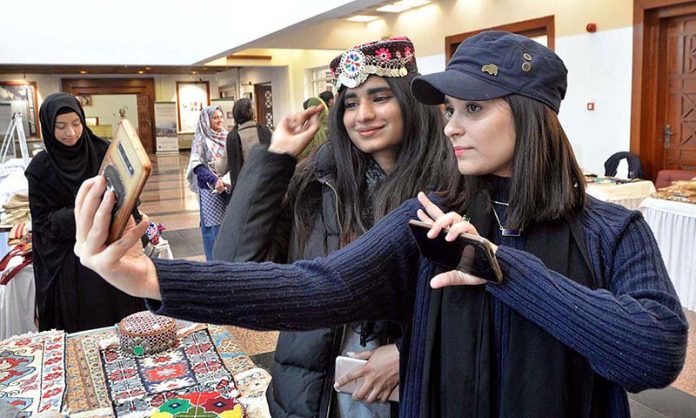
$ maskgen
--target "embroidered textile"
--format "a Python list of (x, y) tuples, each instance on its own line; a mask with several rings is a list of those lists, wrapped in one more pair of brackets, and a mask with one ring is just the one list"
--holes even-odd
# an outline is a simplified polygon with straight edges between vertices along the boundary
[(390, 39), (358, 45), (333, 59), (329, 66), (333, 78), (332, 82), (337, 91), (343, 87), (354, 88), (360, 85), (371, 75), (376, 75), (380, 77), (404, 77), (410, 73), (418, 71), (414, 54), (414, 45), (407, 37), (395, 37)]
[(106, 377), (108, 390), (118, 417), (137, 417), (142, 412), (146, 412), (183, 392), (187, 393), (211, 390), (215, 390), (227, 396), (238, 396), (231, 373), (225, 367), (207, 330), (203, 329), (192, 333), (184, 338), (169, 351), (142, 357), (135, 357), (123, 354), (118, 349), (107, 349), (101, 351), (102, 366)]
[(65, 367), (65, 332), (49, 331), (35, 334), (26, 334), (11, 338), (0, 342), (0, 400), (10, 404), (21, 411), (20, 417), (29, 417), (39, 412), (50, 411), (60, 412), (63, 404), (63, 396), (66, 390)]
[(170, 418), (174, 417), (183, 418), (242, 418), (246, 416), (244, 408), (236, 399), (227, 397), (215, 391), (210, 391), (206, 392), (197, 392), (176, 397), (167, 401), (159, 407), (151, 411), (150, 418)]
[(105, 331), (67, 338), (67, 402), (71, 418), (79, 418), (112, 417), (112, 405), (109, 397), (104, 374), (101, 366), (100, 351), (98, 342), (102, 339), (113, 337), (115, 332), (111, 328)]

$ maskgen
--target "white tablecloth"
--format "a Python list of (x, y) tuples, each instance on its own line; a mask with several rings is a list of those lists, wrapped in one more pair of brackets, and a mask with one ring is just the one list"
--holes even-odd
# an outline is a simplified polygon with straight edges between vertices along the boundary
[(647, 198), (641, 203), (639, 208), (653, 232), (656, 239), (670, 277), (683, 306), (691, 310), (696, 310), (696, 205), (685, 203), (652, 198)]
[(586, 192), (590, 195), (598, 199), (609, 202), (621, 205), (629, 209), (637, 209), (643, 200), (656, 190), (652, 181), (640, 181), (620, 184), (604, 183), (587, 183)]
[(0, 340), (28, 332), (34, 332), (38, 330), (34, 322), (35, 290), (33, 267), (31, 264), (24, 268), (6, 285), (0, 285)]

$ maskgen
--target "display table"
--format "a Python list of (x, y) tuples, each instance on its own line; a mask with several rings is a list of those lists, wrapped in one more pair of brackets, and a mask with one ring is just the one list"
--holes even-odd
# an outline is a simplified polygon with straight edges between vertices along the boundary
[[(66, 400), (69, 416), (75, 418), (112, 417), (112, 407), (100, 358), (100, 342), (116, 337), (116, 327), (109, 327), (67, 335), (66, 343), (67, 393)], [(234, 338), (224, 326), (209, 325), (208, 329), (211, 338), (225, 366), (232, 375), (240, 395), (239, 401), (246, 406), (249, 418), (270, 417), (265, 397), (265, 391), (270, 381), (270, 376), (265, 370), (258, 368), (248, 356), (242, 352)]]
[(647, 198), (641, 203), (639, 208), (653, 232), (672, 282), (683, 306), (691, 310), (696, 310), (696, 205), (687, 203), (651, 198)]
[(642, 201), (656, 191), (654, 184), (650, 181), (645, 180), (619, 184), (611, 183), (588, 183), (586, 187), (586, 193), (600, 200), (617, 204), (633, 210), (638, 208)]

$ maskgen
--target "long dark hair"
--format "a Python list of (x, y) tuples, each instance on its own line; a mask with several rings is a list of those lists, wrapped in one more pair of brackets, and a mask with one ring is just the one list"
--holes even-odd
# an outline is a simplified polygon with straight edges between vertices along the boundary
[[(510, 203), (506, 224), (508, 228), (517, 228), (545, 221), (567, 218), (579, 212), (585, 204), (585, 185), (582, 171), (576, 161), (572, 148), (555, 112), (547, 106), (533, 99), (518, 95), (511, 95), (504, 98), (511, 108), (514, 121), (516, 138), (511, 180)], [(480, 192), (485, 192), (485, 178), (481, 176), (464, 176), (461, 189), (451, 189), (445, 192), (444, 204), (456, 211), (465, 212), (472, 199)]]
[[(419, 74), (411, 73), (405, 77), (397, 78), (385, 77), (399, 104), (403, 120), (404, 136), (397, 154), (393, 171), (382, 180), (372, 195), (372, 201), (365, 202), (365, 186), (364, 178), (370, 155), (362, 152), (352, 143), (343, 123), (345, 108), (343, 100), (347, 89), (342, 89), (337, 96), (329, 117), (329, 139), (334, 161), (333, 173), (339, 202), (337, 210), (341, 231), (341, 246), (346, 245), (364, 233), (370, 226), (362, 217), (367, 205), (372, 205), (373, 221), (378, 220), (420, 191), (444, 190), (453, 187), (451, 181), (456, 178), (456, 161), (448, 139), (444, 134), (444, 126), (442, 116), (437, 107), (422, 104), (413, 97), (410, 90), (411, 80)], [(319, 193), (307, 193), (310, 187), (320, 187), (313, 181), (315, 153), (300, 168), (291, 194), (294, 207), (294, 220), (300, 248), (304, 246), (311, 230), (311, 206), (318, 204), (308, 199), (304, 194), (315, 196)]]

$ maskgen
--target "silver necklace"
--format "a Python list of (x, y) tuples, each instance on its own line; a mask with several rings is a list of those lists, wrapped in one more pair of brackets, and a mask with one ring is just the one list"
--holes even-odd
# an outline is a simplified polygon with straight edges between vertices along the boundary
[[(517, 237), (521, 236), (521, 231), (522, 233), (523, 228), (517, 229), (510, 229), (504, 228), (494, 207), (491, 208), (494, 214), (496, 220), (499, 226), (502, 236), (507, 237)], [(502, 204), (506, 206), (509, 204), (506, 204), (501, 202), (493, 201), (495, 203)]]

